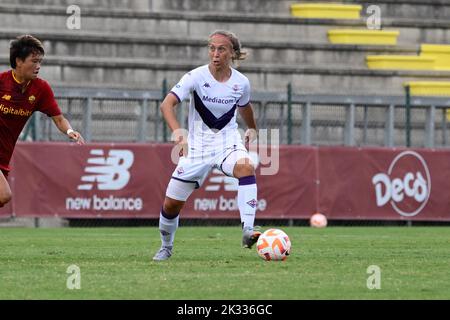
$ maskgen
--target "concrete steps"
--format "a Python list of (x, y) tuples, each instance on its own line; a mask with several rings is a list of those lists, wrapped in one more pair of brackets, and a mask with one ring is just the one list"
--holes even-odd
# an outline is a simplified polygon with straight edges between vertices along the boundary
[[(450, 80), (450, 72), (414, 71), (369, 70), (364, 67), (317, 66), (297, 65), (287, 65), (243, 62), (239, 69), (247, 75), (251, 81), (253, 90), (260, 91), (284, 91), (290, 81), (298, 93), (326, 93), (335, 92), (361, 94), (376, 94), (384, 93), (403, 94), (402, 82), (413, 80)], [(203, 61), (180, 61), (176, 62), (157, 59), (111, 58), (59, 56), (47, 56), (45, 62), (45, 66), (41, 72), (41, 76), (49, 81), (55, 86), (107, 87), (116, 88), (154, 89), (161, 88), (162, 79), (166, 78), (169, 86), (174, 85), (184, 73), (205, 62)], [(6, 69), (8, 61), (7, 56), (0, 56), (0, 69)]]
[(75, 1), (71, 0), (2, 0), (1, 3), (7, 5), (19, 5), (24, 7), (39, 6), (51, 7), (60, 8), (66, 8), (72, 5), (78, 5), (82, 10), (82, 11), (101, 8), (106, 10), (113, 9), (136, 11), (148, 11), (151, 9), (151, 5), (152, 1), (144, 0), (79, 0)]
[(250, 0), (246, 1), (238, 0), (209, 0), (205, 1), (193, 0), (103, 0), (78, 0), (75, 2), (72, 0), (2, 0), (2, 4), (30, 6), (38, 5), (52, 7), (66, 8), (71, 5), (76, 4), (82, 9), (90, 10), (99, 8), (104, 9), (115, 9), (145, 12), (178, 11), (222, 12), (245, 13), (260, 13), (268, 15), (275, 14), (282, 14), (289, 15), (289, 11), (290, 5), (299, 1), (287, 0)]
[[(93, 9), (112, 9), (125, 10), (137, 12), (168, 12), (191, 11), (221, 13), (234, 13), (263, 14), (267, 16), (276, 15), (281, 15), (290, 16), (290, 6), (297, 3), (328, 2), (340, 2), (335, 0), (304, 0), (300, 1), (286, 0), (198, 0), (91, 0), (77, 0), (76, 3), (72, 0), (2, 0), (2, 4), (12, 5), (33, 6), (39, 5), (49, 7), (66, 8), (71, 5), (75, 4), (80, 6), (82, 12)], [(369, 0), (354, 0), (352, 1), (345, 1), (346, 4), (360, 4), (363, 8), (361, 12), (362, 17), (369, 16), (366, 10), (369, 5), (377, 5), (381, 10), (382, 18), (397, 18), (426, 17), (430, 19), (447, 19), (450, 15), (450, 0), (377, 0), (376, 2)]]
[[(380, 0), (375, 2), (368, 0), (354, 0), (350, 3), (360, 4), (364, 7), (361, 13), (362, 16), (368, 16), (367, 9), (370, 5), (377, 5), (381, 11), (381, 17), (396, 18), (425, 17), (428, 19), (448, 19), (450, 16), (450, 0)], [(307, 0), (308, 3), (311, 0)]]
[[(113, 10), (107, 9), (108, 0), (100, 1), (97, 7), (91, 0), (82, 0), (81, 5), (91, 8), (82, 12), (81, 30), (68, 30), (66, 26), (68, 15), (65, 8), (52, 0), (41, 0), (36, 2), (45, 6), (28, 5), (26, 0), (17, 2), (4, 1), (0, 6), (0, 69), (8, 69), (7, 55), (10, 40), (19, 34), (31, 33), (42, 39), (47, 50), (47, 54), (41, 76), (57, 86), (103, 87), (137, 89), (159, 89), (163, 79), (167, 79), (169, 87), (177, 82), (184, 73), (208, 61), (205, 48), (207, 37), (212, 31), (219, 28), (230, 29), (237, 33), (250, 55), (248, 60), (241, 63), (240, 70), (247, 74), (252, 82), (253, 91), (284, 91), (288, 82), (292, 83), (296, 91), (306, 93), (327, 93), (334, 92), (360, 94), (403, 94), (402, 82), (416, 80), (450, 80), (450, 72), (368, 70), (365, 61), (367, 55), (417, 55), (420, 43), (450, 43), (450, 20), (405, 18), (401, 19), (383, 19), (382, 23), (385, 28), (400, 30), (397, 46), (335, 45), (329, 43), (327, 34), (330, 29), (351, 28), (360, 29), (365, 27), (365, 21), (339, 21), (331, 19), (300, 19), (288, 16), (272, 6), (290, 6), (290, 1), (235, 1), (207, 1), (195, 0), (151, 1), (152, 6), (159, 6), (156, 11), (137, 10), (139, 0), (134, 7), (128, 0), (121, 1)], [(270, 16), (262, 11), (249, 12), (258, 4), (272, 10)], [(201, 12), (193, 12), (194, 6), (210, 8)], [(171, 6), (178, 6), (189, 11), (170, 10)], [(223, 11), (211, 10), (220, 4)], [(238, 10), (238, 6), (245, 6), (245, 10)]]
[[(366, 28), (365, 21), (344, 21), (316, 19), (302, 19), (286, 16), (268, 16), (264, 14), (207, 13), (191, 12), (131, 12), (127, 10), (107, 10), (94, 9), (82, 14), (81, 32), (97, 32), (124, 33), (146, 35), (163, 35), (205, 38), (215, 29), (231, 29), (240, 36), (243, 41), (266, 41), (270, 39), (289, 41), (328, 43), (327, 34), (329, 29), (342, 28)], [(68, 17), (65, 8), (42, 7), (36, 6), (28, 7), (0, 5), (0, 29), (22, 28), (33, 32), (37, 30), (59, 31), (66, 30), (66, 21)], [(425, 19), (419, 20), (414, 18), (396, 19), (385, 18), (383, 22), (383, 27), (389, 29), (395, 29), (400, 31), (398, 44), (431, 43), (450, 43), (450, 20)], [(73, 30), (74, 34), (80, 31)]]
[[(138, 89), (161, 89), (162, 80), (166, 77), (169, 86), (174, 85), (185, 72), (207, 62), (205, 46), (206, 40), (199, 38), (187, 38), (163, 36), (142, 36), (123, 34), (108, 35), (104, 33), (78, 33), (74, 35), (67, 31), (61, 32), (45, 32), (35, 31), (35, 35), (45, 40), (47, 55), (40, 75), (56, 86), (87, 86)], [(245, 47), (250, 53), (248, 60), (241, 62), (240, 70), (246, 73), (252, 81), (253, 90), (262, 91), (284, 91), (288, 82), (292, 81), (294, 87), (303, 92), (318, 93), (326, 93), (337, 89), (341, 92), (358, 93), (369, 93), (390, 92), (394, 94), (403, 94), (402, 84), (404, 79), (410, 80), (416, 77), (430, 79), (435, 75), (431, 73), (368, 71), (365, 66), (366, 55), (394, 54), (417, 55), (418, 46), (363, 46), (263, 41), (247, 42)], [(6, 52), (10, 40), (17, 32), (2, 30), (0, 34), (0, 52)], [(8, 58), (4, 55), (2, 61), (3, 68), (7, 68)], [(445, 80), (449, 79), (450, 72), (439, 74)], [(393, 74), (396, 78), (390, 79)]]
[[(144, 59), (148, 58), (152, 59), (163, 58), (169, 61), (187, 60), (192, 61), (207, 61), (206, 39), (202, 39), (160, 36), (130, 36), (126, 34), (84, 33), (73, 35), (69, 32), (41, 32), (37, 31), (32, 34), (43, 40), (48, 55), (61, 56), (71, 55), (79, 57), (129, 58)], [(364, 65), (366, 54), (397, 54), (416, 55), (419, 46), (405, 46), (337, 45), (329, 44), (262, 41), (245, 42), (244, 48), (250, 53), (248, 60), (252, 63), (279, 63), (283, 65), (300, 65), (304, 64), (311, 65), (337, 64), (344, 66)], [(8, 52), (10, 40), (16, 36), (18, 32), (3, 30), (0, 33), (0, 52)]]

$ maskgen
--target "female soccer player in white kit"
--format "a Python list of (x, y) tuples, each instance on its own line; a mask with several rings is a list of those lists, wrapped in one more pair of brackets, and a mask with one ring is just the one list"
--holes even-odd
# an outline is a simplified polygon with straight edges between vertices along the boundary
[[(247, 54), (241, 51), (240, 40), (231, 32), (219, 30), (212, 33), (209, 38), (208, 46), (210, 62), (185, 74), (165, 98), (160, 107), (167, 124), (173, 132), (175, 143), (181, 146), (181, 156), (168, 185), (164, 202), (160, 214), (159, 224), (162, 246), (152, 259), (156, 261), (167, 260), (172, 254), (174, 238), (178, 226), (179, 214), (186, 201), (193, 191), (201, 186), (212, 169), (217, 167), (226, 175), (239, 179), (238, 202), (243, 231), (242, 246), (249, 248), (256, 242), (261, 233), (253, 229), (257, 200), (257, 190), (254, 166), (251, 162), (247, 150), (237, 129), (236, 114), (237, 109), (248, 127), (245, 136), (245, 144), (249, 143), (256, 139), (256, 125), (250, 100), (250, 86), (248, 78), (231, 67), (234, 60), (243, 60)], [(189, 96), (190, 97), (189, 114), (189, 127), (187, 138), (176, 118), (174, 107)]]

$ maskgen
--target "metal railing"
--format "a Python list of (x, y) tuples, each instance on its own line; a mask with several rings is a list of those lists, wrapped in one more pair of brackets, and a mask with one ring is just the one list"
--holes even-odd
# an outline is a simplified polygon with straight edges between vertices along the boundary
[[(449, 147), (450, 97), (444, 98), (391, 96), (302, 95), (293, 93), (289, 85), (287, 92), (270, 93), (266, 92), (255, 92), (252, 96), (252, 102), (258, 127), (262, 129), (279, 129), (280, 144), (369, 146)], [(167, 85), (163, 86), (163, 91), (153, 91), (59, 88), (55, 89), (55, 95), (62, 110), (73, 126), (82, 133), (87, 141), (110, 142), (167, 142), (171, 137), (159, 109), (161, 101), (167, 91)], [(51, 119), (40, 113), (35, 113), (22, 134), (22, 140), (56, 141), (65, 139), (52, 123)], [(187, 129), (188, 102), (184, 100), (177, 109), (177, 116), (183, 126)], [(238, 117), (239, 124), (243, 125), (242, 120)]]

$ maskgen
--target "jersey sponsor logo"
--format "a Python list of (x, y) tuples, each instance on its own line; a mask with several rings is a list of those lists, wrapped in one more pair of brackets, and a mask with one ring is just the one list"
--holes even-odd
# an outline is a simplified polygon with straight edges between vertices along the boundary
[(25, 110), (22, 108), (9, 107), (4, 105), (5, 104), (0, 104), (0, 113), (2, 113), (6, 115), (8, 114), (26, 117), (28, 117), (32, 115), (33, 111), (29, 110)]
[(130, 174), (129, 170), (134, 161), (134, 154), (129, 150), (110, 150), (105, 158), (104, 150), (100, 149), (92, 149), (90, 153), (92, 157), (88, 158), (87, 163), (91, 165), (85, 168), (86, 175), (81, 177), (81, 182), (89, 182), (84, 184), (80, 184), (77, 188), (79, 190), (92, 190), (96, 186), (98, 190), (119, 190), (125, 187), (128, 183), (130, 179)]
[(6, 94), (1, 98), (8, 101), (10, 101), (11, 97), (11, 95), (6, 95)]
[(223, 99), (216, 97), (212, 97), (212, 98), (208, 96), (204, 95), (202, 97), (203, 102), (204, 101), (206, 101), (211, 103), (226, 104), (234, 103), (235, 101), (235, 99)]
[(431, 179), (429, 169), (423, 157), (415, 151), (404, 151), (396, 156), (389, 167), (387, 173), (379, 173), (373, 176), (372, 180), (375, 190), (376, 203), (379, 208), (389, 203), (394, 210), (400, 215), (409, 217), (417, 215), (424, 208), (427, 203), (431, 193)]
[[(204, 123), (211, 129), (216, 130), (222, 130), (231, 120), (235, 115), (236, 105), (233, 105), (228, 111), (223, 114), (218, 118), (206, 107), (202, 100), (194, 89), (193, 93), (194, 101), (194, 105), (195, 109), (201, 118)], [(228, 103), (233, 102), (233, 99), (221, 99), (216, 97), (212, 98), (207, 96), (203, 96), (203, 100), (206, 100), (210, 102), (221, 103), (226, 104), (226, 107), (228, 107)]]
[(28, 100), (32, 105), (34, 103), (36, 99), (34, 95), (30, 95), (32, 96), (29, 96)]

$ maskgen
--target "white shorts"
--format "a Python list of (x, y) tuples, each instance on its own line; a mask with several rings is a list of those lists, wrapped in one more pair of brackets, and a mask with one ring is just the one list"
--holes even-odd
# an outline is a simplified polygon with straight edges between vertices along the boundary
[(195, 189), (200, 188), (212, 169), (218, 169), (228, 176), (233, 176), (234, 167), (237, 161), (241, 159), (250, 159), (247, 151), (244, 146), (242, 144), (221, 150), (207, 157), (201, 156), (196, 156), (180, 157), (178, 164), (173, 173), (166, 191), (166, 196), (173, 199), (185, 202)]

